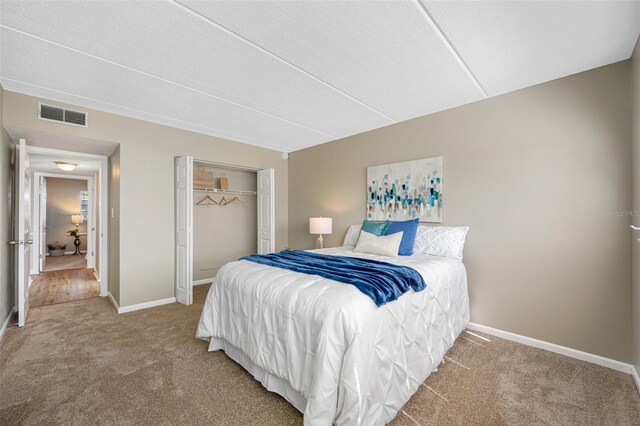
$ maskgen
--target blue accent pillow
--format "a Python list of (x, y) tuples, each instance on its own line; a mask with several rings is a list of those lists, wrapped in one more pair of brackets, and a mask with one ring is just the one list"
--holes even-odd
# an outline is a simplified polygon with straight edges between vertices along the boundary
[(380, 222), (373, 222), (365, 219), (362, 225), (361, 230), (366, 232), (377, 236), (381, 236), (386, 235), (385, 233), (389, 225), (390, 221)]
[(402, 238), (398, 254), (402, 256), (408, 256), (413, 254), (416, 234), (419, 223), (419, 218), (409, 220), (407, 221), (390, 221), (385, 233), (386, 236), (394, 233), (403, 232)]

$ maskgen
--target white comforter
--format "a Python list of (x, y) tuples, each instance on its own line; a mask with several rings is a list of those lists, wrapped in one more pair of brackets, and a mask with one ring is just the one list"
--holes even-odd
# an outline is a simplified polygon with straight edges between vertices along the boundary
[(469, 310), (466, 271), (462, 263), (451, 259), (420, 255), (392, 258), (355, 253), (348, 247), (321, 250), (328, 254), (369, 258), (412, 267), (422, 275), (427, 285), (426, 290), (417, 293), (411, 290), (398, 299), (379, 308), (354, 286), (316, 276), (299, 273), (246, 261), (230, 262), (220, 269), (208, 294), (197, 331), (197, 337), (211, 340), (210, 351), (227, 347), (220, 342), (228, 343), (242, 352), (249, 362), (268, 375), (282, 379), (298, 394), (295, 399), (282, 390), (274, 389), (303, 411), (305, 425), (355, 424), (374, 425), (388, 423), (439, 363), (469, 320)]

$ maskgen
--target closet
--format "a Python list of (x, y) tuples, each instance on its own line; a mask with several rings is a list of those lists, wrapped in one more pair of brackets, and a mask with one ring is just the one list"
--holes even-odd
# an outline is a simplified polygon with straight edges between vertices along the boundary
[(274, 201), (274, 169), (259, 170), (237, 166), (224, 165), (195, 160), (191, 157), (177, 157), (175, 161), (175, 236), (176, 240), (175, 257), (175, 292), (177, 301), (186, 304), (192, 304), (192, 285), (211, 283), (220, 267), (243, 256), (255, 253), (267, 253), (275, 251)]

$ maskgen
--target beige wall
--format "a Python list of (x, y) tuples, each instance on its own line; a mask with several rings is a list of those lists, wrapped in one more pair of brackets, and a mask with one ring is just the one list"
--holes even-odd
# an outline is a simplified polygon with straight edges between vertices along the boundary
[[(65, 135), (71, 135), (118, 143), (120, 147), (119, 176), (121, 184), (119, 198), (120, 247), (119, 302), (122, 307), (174, 296), (174, 156), (191, 155), (197, 159), (256, 168), (275, 168), (276, 249), (281, 249), (287, 245), (288, 219), (287, 197), (288, 167), (287, 161), (281, 159), (279, 152), (112, 114), (5, 91), (5, 125)], [(36, 115), (38, 100), (62, 106), (89, 112), (89, 128), (82, 128), (38, 120)], [(112, 204), (116, 201), (112, 192)], [(115, 254), (109, 253), (112, 260)]]
[[(58, 242), (61, 244), (67, 244), (66, 252), (71, 252), (75, 251), (75, 247), (73, 243), (75, 238), (70, 236), (68, 231), (76, 227), (71, 222), (71, 215), (80, 213), (80, 191), (87, 191), (87, 181), (74, 179), (54, 178), (46, 178), (47, 186), (47, 216), (46, 218), (49, 229), (47, 232), (47, 244), (52, 244)], [(86, 251), (86, 236), (82, 236), (81, 241), (80, 250)], [(79, 225), (80, 232), (86, 234), (87, 224), (85, 223)]]
[[(228, 262), (253, 253), (257, 252), (257, 196), (239, 196), (244, 204), (235, 202), (225, 206), (207, 205), (195, 205), (199, 201), (207, 194), (200, 192), (194, 192), (194, 205), (193, 213), (194, 227), (194, 256), (193, 272), (194, 280), (198, 280), (212, 278), (220, 267)], [(256, 191), (257, 185), (257, 172), (207, 167), (200, 167), (196, 165), (196, 169), (213, 171), (217, 187), (220, 174), (224, 173), (228, 179), (230, 189)], [(217, 202), (223, 197), (219, 194), (209, 194)], [(227, 201), (234, 196), (225, 195)]]
[(470, 226), (465, 253), (473, 322), (627, 362), (631, 359), (631, 331), (629, 217), (607, 216), (607, 211), (622, 211), (631, 208), (631, 145), (629, 103), (629, 62), (618, 63), (490, 99), (292, 153), (289, 162), (289, 244), (295, 248), (313, 248), (314, 237), (308, 234), (308, 217), (320, 215), (334, 217), (334, 234), (326, 237), (328, 246), (340, 245), (348, 226), (362, 221), (365, 216), (366, 166), (444, 155), (444, 224)]
[[(632, 98), (633, 105), (632, 112), (633, 144), (633, 207), (634, 211), (640, 213), (640, 39), (636, 44), (631, 63), (631, 76)], [(640, 236), (640, 232), (632, 232), (633, 264), (633, 287), (632, 291), (633, 315), (633, 363), (638, 372), (640, 372), (640, 244), (637, 240)], [(640, 226), (640, 217), (636, 216), (633, 221), (636, 226)]]
[(4, 109), (3, 104), (4, 90), (0, 85), (0, 196), (2, 200), (0, 204), (0, 308), (0, 327), (4, 324), (14, 305), (13, 261), (14, 261), (13, 247), (6, 243), (13, 238), (13, 234), (11, 219), (12, 200), (13, 160), (15, 149), (13, 143), (3, 126), (3, 119)]

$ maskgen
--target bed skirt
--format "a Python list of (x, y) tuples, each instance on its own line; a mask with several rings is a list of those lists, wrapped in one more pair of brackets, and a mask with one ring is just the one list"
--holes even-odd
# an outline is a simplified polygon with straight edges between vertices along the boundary
[(265, 370), (256, 364), (239, 349), (223, 339), (212, 337), (208, 348), (209, 352), (221, 350), (234, 361), (239, 364), (246, 370), (269, 391), (276, 393), (284, 398), (300, 412), (304, 414), (307, 403), (307, 399), (299, 392), (292, 387), (289, 382)]

